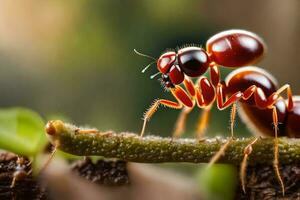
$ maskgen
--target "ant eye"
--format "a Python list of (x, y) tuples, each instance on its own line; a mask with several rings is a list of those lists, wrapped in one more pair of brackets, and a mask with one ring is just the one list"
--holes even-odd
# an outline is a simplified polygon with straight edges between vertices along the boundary
[(180, 67), (186, 75), (190, 76), (191, 77), (196, 77), (201, 75), (205, 73), (207, 70), (209, 66), (209, 58), (207, 54), (204, 49), (196, 47), (188, 47), (180, 50), (179, 49), (178, 56), (178, 62)]
[(162, 54), (158, 60), (157, 63), (157, 67), (160, 72), (164, 74), (168, 73), (171, 67), (175, 61), (176, 59), (176, 53), (174, 52), (168, 52), (163, 54)]

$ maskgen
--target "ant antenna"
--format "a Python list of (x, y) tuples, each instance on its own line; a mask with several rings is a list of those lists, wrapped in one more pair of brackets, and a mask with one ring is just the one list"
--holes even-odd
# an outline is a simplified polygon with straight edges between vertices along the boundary
[(153, 57), (139, 52), (135, 49), (134, 48), (134, 52), (138, 55), (148, 58), (153, 60), (153, 62), (152, 62), (145, 67), (144, 68), (142, 71), (143, 74), (152, 64), (154, 64), (157, 60), (157, 59)]
[(151, 59), (155, 61), (157, 60), (157, 59), (153, 57), (139, 52), (135, 49), (134, 48), (134, 52), (138, 55)]
[(152, 62), (145, 67), (144, 68), (141, 72), (144, 73), (150, 66), (156, 62), (157, 61), (154, 61)]
[(151, 78), (149, 79), (153, 79), (154, 78), (162, 72), (157, 72), (157, 73), (149, 77)]

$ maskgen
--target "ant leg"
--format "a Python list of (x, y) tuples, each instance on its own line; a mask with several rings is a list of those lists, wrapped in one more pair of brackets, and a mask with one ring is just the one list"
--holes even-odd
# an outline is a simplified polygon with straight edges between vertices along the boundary
[[(191, 112), (192, 108), (188, 107), (184, 107), (184, 108), (177, 119), (176, 123), (175, 124), (173, 135), (174, 138), (177, 138), (181, 136), (185, 129), (185, 124), (187, 117), (187, 115)], [(187, 77), (185, 77), (184, 81), (184, 85), (189, 94), (189, 97), (190, 95), (191, 99), (195, 99), (194, 98), (196, 94), (196, 90), (194, 85), (191, 79)]]
[(220, 74), (219, 67), (216, 65), (214, 65), (210, 67), (210, 76), (212, 84), (216, 87), (220, 82)]
[(217, 105), (219, 110), (223, 110), (233, 104), (240, 100), (242, 97), (243, 99), (243, 93), (240, 91), (237, 92), (231, 95), (227, 100), (227, 97), (224, 103), (223, 90), (223, 86), (222, 84), (218, 84), (216, 91), (217, 89)]
[(194, 84), (190, 78), (186, 77), (185, 77), (184, 81), (184, 85), (190, 96), (193, 98), (196, 96), (196, 88)]
[(289, 84), (286, 84), (284, 85), (275, 92), (278, 96), (285, 90), (287, 90), (287, 94), (288, 100), (287, 105), (288, 111), (292, 111), (293, 109), (293, 97), (291, 88)]
[(234, 136), (234, 128), (236, 116), (236, 107), (237, 107), (236, 103), (233, 103), (232, 106), (230, 118), (230, 125), (231, 137), (233, 140)]
[(276, 91), (277, 92), (272, 93), (267, 99), (265, 94), (261, 88), (256, 88), (254, 95), (256, 106), (262, 109), (266, 109), (267, 108), (272, 109), (274, 104), (276, 103), (281, 96), (279, 95), (286, 90), (287, 90), (288, 101), (287, 102), (287, 107), (288, 111), (292, 111), (293, 109), (293, 99), (291, 89), (289, 85), (290, 84), (286, 84), (280, 88)]
[(230, 143), (234, 140), (234, 133), (233, 128), (234, 130), (234, 124), (236, 116), (236, 103), (234, 103), (233, 102), (232, 107), (230, 118), (231, 136), (228, 140), (220, 149), (211, 159), (208, 165), (209, 166), (210, 166), (215, 163), (215, 162), (219, 160), (219, 159), (225, 152)]
[(273, 119), (275, 135), (274, 142), (274, 157), (273, 166), (279, 182), (281, 186), (282, 190), (282, 191), (283, 197), (285, 192), (284, 184), (282, 178), (280, 174), (279, 167), (279, 163), (278, 156), (279, 152), (278, 135), (278, 117), (276, 107), (273, 107), (273, 116), (272, 114)]
[(187, 117), (187, 115), (191, 112), (192, 108), (186, 107), (184, 107), (179, 116), (175, 124), (174, 132), (173, 133), (173, 137), (175, 138), (179, 138), (185, 130), (185, 124)]
[(217, 103), (219, 110), (222, 110), (232, 105), (231, 116), (230, 118), (231, 136), (228, 140), (221, 148), (212, 158), (209, 163), (208, 166), (210, 166), (216, 162), (225, 152), (230, 143), (234, 140), (234, 133), (233, 131), (234, 127), (234, 123), (236, 115), (236, 102), (240, 100), (243, 96), (243, 93), (239, 91), (235, 93), (223, 102), (223, 88), (222, 84), (218, 84), (217, 89)]
[(241, 164), (240, 172), (240, 176), (243, 192), (246, 193), (245, 184), (246, 186), (246, 175), (247, 161), (249, 156), (252, 152), (253, 148), (252, 150), (252, 145), (256, 143), (257, 142), (259, 138), (256, 138), (248, 144), (244, 149), (244, 156), (243, 160)]
[(208, 107), (203, 109), (201, 113), (197, 124), (196, 135), (198, 140), (202, 139), (203, 135), (204, 135), (209, 122), (211, 111), (211, 106)]
[(255, 97), (255, 101), (257, 106), (263, 108), (269, 108), (273, 110), (272, 115), (274, 127), (275, 136), (274, 141), (274, 157), (273, 166), (277, 177), (282, 189), (282, 193), (284, 197), (285, 190), (284, 185), (279, 169), (279, 161), (278, 157), (279, 152), (278, 129), (278, 117), (276, 108), (274, 105), (278, 99), (280, 94), (281, 93), (285, 90), (287, 90), (288, 101), (287, 106), (287, 107), (289, 111), (293, 109), (293, 102), (291, 89), (289, 85), (287, 84), (286, 84), (280, 88), (275, 92), (268, 97), (267, 101), (263, 100), (263, 98), (265, 95), (261, 89), (257, 87), (257, 91), (254, 93)]
[(158, 108), (160, 104), (161, 104), (167, 107), (175, 109), (180, 109), (184, 106), (181, 103), (175, 102), (169, 100), (161, 99), (157, 99), (159, 100), (155, 100), (154, 102), (146, 112), (144, 116), (144, 120), (142, 130), (140, 136), (142, 137), (144, 134), (146, 126), (147, 123), (156, 111)]
[(184, 91), (182, 87), (178, 86), (175, 87), (170, 90), (173, 96), (176, 98), (177, 102), (173, 102), (173, 101), (163, 99), (159, 99), (155, 101), (154, 102), (146, 112), (144, 116), (144, 121), (142, 129), (140, 136), (142, 137), (144, 133), (146, 125), (147, 122), (156, 111), (160, 104), (161, 104), (167, 107), (175, 109), (180, 109), (184, 107), (182, 106), (188, 107), (192, 109), (194, 106), (194, 99)]

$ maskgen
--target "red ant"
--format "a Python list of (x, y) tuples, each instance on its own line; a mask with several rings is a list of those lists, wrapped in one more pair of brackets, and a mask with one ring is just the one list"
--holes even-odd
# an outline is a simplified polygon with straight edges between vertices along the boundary
[[(154, 113), (160, 104), (172, 108), (179, 109), (184, 108), (182, 113), (179, 118), (173, 136), (178, 137), (183, 132), (184, 126), (184, 121), (187, 115), (196, 104), (205, 110), (201, 118), (197, 131), (198, 138), (201, 137), (208, 121), (209, 111), (217, 96), (217, 90), (222, 89), (220, 82), (220, 77), (219, 66), (234, 67), (239, 67), (253, 64), (263, 56), (265, 49), (264, 42), (256, 34), (242, 30), (225, 31), (215, 35), (208, 40), (206, 46), (207, 51), (199, 47), (187, 47), (179, 49), (177, 53), (173, 51), (169, 51), (163, 54), (157, 59), (134, 51), (138, 54), (155, 60), (142, 70), (143, 74), (152, 64), (156, 62), (159, 72), (150, 77), (153, 78), (158, 74), (162, 74), (162, 82), (165, 88), (169, 89), (178, 102), (160, 99), (156, 100), (150, 108), (145, 114), (144, 124), (140, 135), (143, 136), (147, 122)], [(235, 94), (232, 98), (224, 103), (219, 101), (218, 108), (221, 110), (226, 108), (233, 104), (240, 94)], [(210, 68), (210, 73), (211, 81), (202, 75)], [(196, 85), (193, 84), (189, 77), (200, 77)], [(183, 82), (188, 93), (183, 90), (179, 85)]]
[[(208, 124), (212, 104), (216, 101), (218, 109), (221, 110), (232, 106), (230, 127), (231, 131), (231, 137), (211, 160), (210, 164), (215, 163), (223, 153), (227, 147), (234, 139), (233, 134), (234, 122), (236, 115), (236, 104), (239, 103), (239, 113), (244, 122), (253, 130), (253, 133), (263, 136), (274, 136), (274, 168), (284, 195), (284, 185), (278, 167), (278, 136), (299, 137), (300, 127), (300, 98), (292, 96), (291, 88), (287, 83), (278, 89), (276, 79), (267, 72), (257, 67), (243, 67), (255, 63), (263, 57), (266, 48), (262, 39), (254, 33), (242, 30), (230, 30), (216, 34), (207, 41), (206, 46), (206, 52), (203, 48), (195, 47), (186, 47), (178, 50), (178, 52), (170, 51), (163, 54), (157, 59), (135, 51), (138, 54), (155, 60), (143, 69), (143, 73), (152, 64), (156, 62), (159, 73), (150, 77), (152, 78), (158, 74), (162, 73), (162, 83), (172, 94), (178, 102), (162, 99), (155, 100), (145, 114), (141, 137), (144, 134), (147, 121), (151, 118), (160, 105), (175, 109), (182, 109), (175, 126), (173, 137), (179, 137), (184, 130), (187, 116), (192, 109), (196, 105), (203, 110), (198, 122), (197, 131), (197, 137), (201, 139)], [(252, 150), (252, 145), (259, 139), (257, 138), (247, 146), (244, 151), (244, 157), (241, 169), (241, 179), (244, 192), (245, 190), (245, 171), (247, 163), (247, 159)], [(233, 71), (227, 76), (225, 81), (220, 80), (219, 66), (235, 68), (242, 67)], [(280, 94), (286, 90), (288, 99), (286, 102)], [(206, 77), (202, 75), (210, 68), (210, 80)], [(199, 77), (195, 85), (189, 77)], [(178, 84), (184, 83), (187, 92)]]

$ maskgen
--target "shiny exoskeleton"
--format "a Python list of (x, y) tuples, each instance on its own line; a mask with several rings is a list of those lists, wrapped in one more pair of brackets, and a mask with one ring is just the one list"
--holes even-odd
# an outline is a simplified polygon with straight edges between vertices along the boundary
[(240, 67), (255, 63), (262, 57), (266, 48), (261, 38), (251, 32), (242, 30), (232, 30), (219, 33), (209, 39), (206, 44), (206, 51), (202, 48), (193, 46), (183, 48), (178, 50), (178, 52), (173, 51), (169, 51), (161, 55), (157, 61), (157, 67), (164, 77), (169, 76), (170, 80), (165, 82), (167, 87), (173, 87), (183, 82), (185, 75), (191, 77), (198, 77), (202, 75), (207, 71), (209, 67), (217, 66), (232, 67)]
[[(278, 136), (296, 137), (300, 137), (300, 96), (292, 96), (292, 92), (288, 83), (279, 88), (274, 77), (266, 71), (260, 68), (247, 65), (252, 65), (262, 58), (266, 49), (264, 42), (256, 34), (242, 30), (231, 30), (216, 34), (207, 41), (206, 50), (198, 47), (188, 47), (180, 49), (176, 52), (170, 51), (162, 54), (156, 62), (158, 70), (162, 75), (162, 81), (165, 87), (167, 87), (177, 101), (172, 101), (165, 99), (161, 99), (155, 100), (145, 114), (141, 136), (143, 136), (147, 122), (156, 111), (160, 104), (167, 107), (182, 110), (175, 125), (173, 136), (178, 138), (185, 129), (185, 123), (188, 113), (197, 105), (202, 111), (197, 127), (197, 137), (201, 138), (208, 124), (211, 107), (215, 101), (219, 111), (232, 106), (231, 117), (231, 137), (216, 155), (212, 159), (210, 163), (215, 163), (224, 152), (226, 148), (234, 139), (233, 134), (233, 130), (237, 104), (239, 105), (239, 114), (253, 133), (260, 136), (265, 136), (274, 137), (274, 168), (284, 195), (284, 184), (279, 172), (278, 163)], [(245, 170), (248, 156), (252, 153), (252, 145), (259, 139), (257, 138), (247, 146), (244, 151), (245, 156), (241, 166), (241, 179), (244, 191), (245, 189)], [(237, 68), (226, 77), (225, 81), (222, 81), (219, 70), (219, 66)], [(208, 70), (210, 70), (210, 79), (202, 75)], [(189, 77), (198, 77), (197, 83), (193, 83)], [(183, 83), (184, 88), (179, 84)]]
[[(224, 89), (227, 95), (231, 95), (239, 91), (246, 91), (250, 88), (255, 88), (256, 92), (248, 100), (239, 100), (239, 113), (242, 119), (253, 132), (262, 136), (274, 137), (274, 129), (272, 111), (271, 107), (275, 106), (278, 120), (278, 136), (283, 136), (295, 138), (300, 138), (300, 96), (292, 96), (289, 86), (287, 84), (279, 88), (276, 79), (266, 71), (256, 67), (243, 67), (232, 72), (226, 77)], [(286, 89), (288, 93), (288, 98), (286, 101), (280, 93), (285, 91)], [(278, 96), (272, 99), (273, 94), (278, 94)]]
[[(209, 118), (210, 109), (213, 103), (218, 99), (218, 108), (221, 110), (233, 105), (233, 111), (235, 111), (235, 104), (242, 95), (238, 93), (234, 95), (223, 103), (223, 98), (217, 98), (223, 88), (220, 82), (220, 76), (219, 67), (239, 67), (248, 65), (256, 62), (263, 57), (266, 48), (262, 39), (252, 32), (241, 30), (230, 30), (216, 34), (207, 41), (206, 50), (199, 47), (186, 47), (178, 50), (178, 52), (170, 51), (163, 54), (156, 60), (158, 70), (162, 75), (162, 79), (163, 85), (171, 91), (172, 95), (176, 98), (177, 102), (162, 99), (156, 100), (145, 114), (143, 127), (141, 133), (143, 136), (146, 124), (160, 104), (172, 108), (179, 109), (184, 108), (182, 114), (180, 115), (173, 135), (178, 136), (184, 131), (184, 123), (186, 116), (191, 110), (196, 105), (204, 110), (198, 124), (197, 132), (197, 136), (201, 138)], [(210, 70), (210, 80), (202, 75), (208, 70)], [(199, 77), (198, 81), (194, 84), (189, 77)], [(183, 83), (187, 91), (186, 91), (179, 85)], [(234, 120), (234, 112), (232, 118)]]

